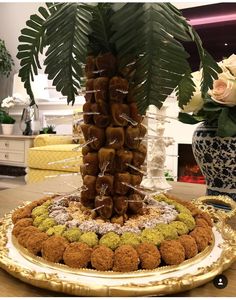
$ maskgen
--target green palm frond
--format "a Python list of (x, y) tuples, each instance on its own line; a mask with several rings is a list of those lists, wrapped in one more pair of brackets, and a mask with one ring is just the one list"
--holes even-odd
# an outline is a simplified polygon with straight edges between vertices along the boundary
[(193, 81), (191, 73), (191, 70), (188, 70), (184, 76), (183, 76), (176, 89), (176, 93), (177, 99), (179, 103), (179, 107), (181, 108), (188, 103), (191, 98), (192, 97), (196, 87)]
[(217, 64), (208, 52), (203, 48), (202, 43), (200, 38), (196, 32), (193, 28), (191, 28), (197, 47), (200, 58), (201, 63), (200, 67), (202, 68), (202, 77), (201, 88), (203, 97), (206, 93), (207, 93), (209, 89), (211, 89), (213, 84), (213, 80), (218, 78), (218, 74), (216, 73), (221, 73), (222, 71), (218, 64)]
[[(165, 6), (174, 14), (169, 6), (163, 3), (162, 5), (154, 4), (136, 4), (136, 7), (127, 4), (120, 9), (113, 17), (114, 27), (116, 31), (113, 38), (116, 42), (116, 46), (119, 59), (122, 63), (130, 64), (134, 58), (136, 62), (134, 66), (135, 71), (133, 79), (133, 85), (140, 113), (144, 113), (148, 106), (152, 104), (160, 108), (165, 99), (169, 96), (182, 79), (182, 78), (190, 67), (187, 61), (188, 55), (184, 48), (177, 38), (185, 41), (192, 40), (184, 24), (173, 21), (171, 16), (165, 10)], [(131, 15), (131, 20), (127, 18), (127, 14)], [(121, 20), (126, 20), (125, 25)], [(122, 26), (118, 25), (122, 23)]]
[(45, 32), (44, 25), (45, 21), (51, 14), (56, 12), (60, 7), (58, 7), (52, 3), (47, 4), (47, 8), (43, 7), (39, 7), (38, 14), (31, 15), (29, 20), (26, 23), (27, 27), (21, 30), (21, 34), (19, 38), (19, 42), (17, 58), (20, 59), (20, 63), (21, 67), (19, 71), (19, 77), (21, 77), (21, 81), (24, 82), (24, 86), (27, 92), (30, 97), (32, 105), (34, 102), (34, 96), (31, 87), (31, 83), (34, 79), (34, 75), (38, 75), (38, 70), (41, 66), (39, 60), (39, 53), (42, 53), (45, 46)]
[(88, 8), (92, 15), (92, 20), (90, 24), (91, 26), (91, 32), (89, 36), (89, 47), (88, 52), (90, 52), (94, 54), (92, 55), (97, 55), (101, 52), (114, 52), (114, 46), (111, 42), (112, 31), (111, 26), (111, 16), (112, 16), (114, 12), (110, 3), (98, 3), (97, 5), (93, 5), (89, 6), (88, 4)]
[(142, 14), (143, 16), (144, 11), (143, 7), (143, 3), (133, 3), (132, 5), (126, 4), (116, 11), (111, 18), (112, 25), (112, 29), (114, 33), (111, 39), (111, 41), (115, 43), (118, 58), (119, 62), (121, 68), (125, 67), (137, 59), (139, 53), (139, 49), (137, 47), (137, 38), (136, 33), (143, 25)]
[(193, 94), (194, 86), (188, 61), (189, 56), (182, 43), (187, 42), (196, 42), (203, 70), (202, 94), (210, 88), (220, 69), (211, 57), (204, 49), (198, 35), (178, 10), (169, 3), (130, 3), (122, 4), (106, 3), (92, 4), (70, 3), (51, 4), (47, 9), (39, 8), (39, 15), (33, 15), (27, 24), (27, 28), (23, 29), (20, 39), (22, 43), (19, 47), (18, 57), (21, 61), (20, 75), (32, 100), (33, 94), (30, 86), (30, 82), (40, 66), (38, 59), (38, 54), (45, 45), (49, 45), (46, 55), (45, 65), (48, 78), (52, 80), (57, 90), (67, 97), (68, 102), (74, 103), (77, 90), (80, 89), (83, 76), (83, 68), (86, 56), (91, 53), (96, 55), (102, 52), (111, 52), (118, 57), (119, 69), (126, 67), (130, 72), (129, 80), (134, 92), (140, 112), (144, 113), (151, 103), (160, 108), (167, 97), (176, 89), (180, 108), (186, 104)]
[(62, 95), (67, 96), (67, 101), (74, 103), (75, 97), (78, 93), (77, 90), (81, 88), (81, 78), (83, 75), (83, 71), (82, 64), (85, 63), (86, 53), (87, 55), (88, 38), (91, 28), (89, 24), (92, 18), (91, 15), (86, 6), (79, 3), (65, 3), (59, 11), (51, 18), (47, 20), (44, 27), (47, 29), (47, 42), (49, 43), (49, 47), (46, 53), (47, 57), (45, 61), (46, 68), (45, 71), (48, 75), (48, 79), (53, 79), (53, 85), (56, 86), (57, 91), (61, 91)]

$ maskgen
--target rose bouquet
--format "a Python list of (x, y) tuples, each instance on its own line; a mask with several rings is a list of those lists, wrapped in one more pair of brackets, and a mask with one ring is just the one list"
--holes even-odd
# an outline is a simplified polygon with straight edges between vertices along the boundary
[(217, 128), (217, 135), (223, 137), (229, 137), (236, 136), (236, 55), (234, 54), (227, 58), (218, 63), (218, 64), (222, 71), (213, 82), (213, 87), (204, 95), (201, 94), (201, 84), (202, 72), (201, 70), (192, 74), (193, 80), (195, 84), (195, 90), (191, 98), (186, 105), (183, 105), (183, 110), (179, 114), (179, 120), (184, 123), (191, 124), (195, 124), (199, 122), (204, 121), (208, 124)]

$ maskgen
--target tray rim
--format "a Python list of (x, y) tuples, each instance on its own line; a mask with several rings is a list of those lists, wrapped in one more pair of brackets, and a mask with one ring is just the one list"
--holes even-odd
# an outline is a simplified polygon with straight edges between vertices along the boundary
[[(8, 256), (8, 250), (6, 246), (8, 240), (7, 236), (8, 228), (12, 225), (11, 218), (12, 214), (18, 207), (10, 213), (5, 216), (0, 224), (0, 267), (19, 279), (34, 286), (73, 295), (90, 296), (128, 296), (132, 295), (139, 296), (171, 294), (188, 290), (204, 284), (229, 267), (236, 259), (236, 232), (225, 222), (234, 216), (236, 204), (229, 197), (219, 196), (207, 197), (201, 197), (192, 201), (197, 206), (210, 213), (211, 217), (217, 220), (215, 227), (222, 236), (225, 241), (222, 247), (222, 253), (218, 260), (211, 265), (203, 268), (199, 268), (198, 272), (191, 274), (187, 273), (177, 278), (170, 278), (159, 281), (150, 281), (149, 284), (137, 284), (131, 283), (110, 287), (103, 286), (99, 285), (95, 286), (93, 282), (93, 287), (77, 282), (64, 282), (58, 277), (57, 272), (49, 274), (45, 272), (38, 272), (24, 268), (24, 266), (17, 264)], [(218, 211), (211, 206), (203, 204), (210, 199), (215, 199), (231, 205), (232, 209), (231, 213), (226, 213)], [(113, 275), (112, 272), (108, 274)]]

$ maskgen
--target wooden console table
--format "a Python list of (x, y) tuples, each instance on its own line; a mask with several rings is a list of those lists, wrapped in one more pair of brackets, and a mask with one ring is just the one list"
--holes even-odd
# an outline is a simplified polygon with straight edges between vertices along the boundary
[[(80, 186), (80, 176), (70, 176), (68, 177), (53, 178), (44, 182), (26, 185), (18, 188), (4, 190), (0, 192), (0, 219), (6, 213), (13, 209), (24, 201), (31, 200), (35, 200), (43, 196), (43, 192), (47, 191), (58, 192), (72, 191), (73, 186)], [(10, 296), (15, 297), (52, 296), (50, 297), (62, 296), (67, 296), (67, 295), (38, 288), (25, 283), (13, 277), (6, 272), (0, 269), (0, 283), (1, 281), (0, 297), (5, 297)], [(189, 296), (208, 297), (206, 296), (219, 297), (236, 296), (236, 262), (230, 268), (223, 273), (228, 278), (228, 286), (223, 289), (218, 289), (210, 282), (204, 285), (194, 289), (174, 295), (175, 296)], [(185, 183), (172, 182), (173, 189), (170, 194), (172, 194), (186, 200), (205, 195), (205, 185)], [(236, 229), (236, 221), (235, 217), (230, 223), (233, 228)]]
[(27, 157), (28, 149), (33, 146), (33, 143), (35, 136), (13, 135), (0, 135), (0, 164), (3, 165), (17, 166), (22, 167), (26, 167), (27, 165)]

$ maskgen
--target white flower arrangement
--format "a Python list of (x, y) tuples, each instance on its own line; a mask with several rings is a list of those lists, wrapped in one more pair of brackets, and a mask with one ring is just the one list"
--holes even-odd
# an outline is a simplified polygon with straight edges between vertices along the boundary
[[(232, 54), (230, 57), (225, 59), (218, 63), (221, 68), (223, 72), (218, 75), (218, 79), (213, 81), (213, 89), (208, 91), (208, 93), (211, 97), (212, 100), (220, 104), (231, 107), (236, 105), (236, 55)], [(196, 72), (192, 73), (194, 83), (196, 87), (193, 95), (187, 105), (184, 105), (183, 111), (187, 113), (191, 112), (196, 113), (203, 108), (204, 102), (202, 98), (200, 89), (201, 79), (201, 70)]]
[(204, 121), (211, 125), (215, 126), (217, 129), (217, 134), (222, 137), (232, 136), (236, 136), (236, 55), (232, 54), (229, 58), (224, 59), (220, 62), (218, 64), (222, 71), (222, 72), (218, 74), (218, 78), (213, 81), (213, 86), (202, 98), (200, 88), (202, 77), (201, 70), (197, 72), (192, 73), (193, 79), (195, 86), (195, 91), (187, 104), (183, 106), (183, 110), (179, 114), (179, 120), (184, 123), (191, 124), (195, 124), (199, 122)]
[(15, 93), (12, 97), (8, 96), (8, 97), (2, 100), (1, 106), (2, 108), (6, 108), (8, 109), (16, 105), (16, 104), (20, 104), (29, 105), (30, 102), (29, 99), (24, 98), (21, 94)]

